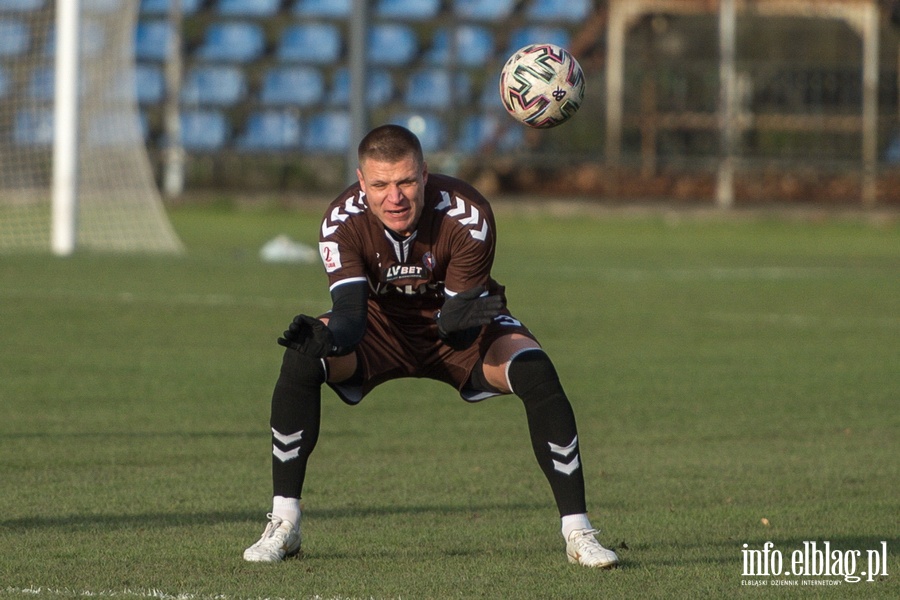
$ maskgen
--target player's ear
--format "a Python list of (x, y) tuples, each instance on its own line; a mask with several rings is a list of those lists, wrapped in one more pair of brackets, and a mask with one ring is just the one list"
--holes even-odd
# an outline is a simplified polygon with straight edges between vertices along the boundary
[(427, 183), (428, 175), (428, 169), (427, 162), (423, 161), (422, 172), (422, 174), (423, 184)]
[(358, 166), (356, 170), (356, 175), (361, 188), (364, 193), (365, 191), (365, 184), (363, 176), (360, 168)]

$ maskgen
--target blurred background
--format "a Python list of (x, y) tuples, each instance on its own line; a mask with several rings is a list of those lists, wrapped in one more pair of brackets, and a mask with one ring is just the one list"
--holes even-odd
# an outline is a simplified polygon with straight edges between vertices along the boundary
[[(404, 123), (422, 138), (432, 169), (467, 177), (488, 194), (586, 199), (601, 202), (654, 202), (744, 206), (791, 204), (880, 208), (900, 205), (900, 85), (900, 2), (849, 0), (139, 0), (81, 0), (79, 98), (79, 180), (82, 196), (147, 186), (174, 204), (203, 193), (278, 194), (283, 198), (328, 197), (352, 178), (352, 151), (361, 131), (384, 122)], [(0, 209), (19, 208), (45, 201), (52, 176), (56, 3), (52, 0), (0, 0)], [(552, 42), (570, 49), (585, 71), (588, 84), (583, 106), (573, 120), (552, 130), (528, 130), (505, 113), (497, 92), (499, 70), (512, 51), (531, 42)]]

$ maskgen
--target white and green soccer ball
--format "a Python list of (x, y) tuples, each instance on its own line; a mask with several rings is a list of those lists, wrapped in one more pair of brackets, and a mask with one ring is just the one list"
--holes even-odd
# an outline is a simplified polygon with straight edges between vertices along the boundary
[(535, 128), (549, 128), (557, 126), (569, 120), (581, 106), (585, 88), (584, 73), (574, 56), (562, 47), (548, 43), (527, 45), (514, 53), (506, 62), (501, 71), (499, 89), (502, 102), (508, 113), (524, 125)]

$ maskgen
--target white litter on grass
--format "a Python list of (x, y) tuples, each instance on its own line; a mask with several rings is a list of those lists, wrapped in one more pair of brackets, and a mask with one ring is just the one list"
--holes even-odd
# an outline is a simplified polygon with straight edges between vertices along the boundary
[[(19, 595), (40, 598), (46, 597), (85, 598), (149, 599), (158, 600), (288, 600), (280, 597), (269, 598), (271, 597), (249, 599), (223, 594), (170, 593), (156, 589), (132, 589), (91, 591), (93, 590), (78, 590), (67, 588), (53, 588), (38, 586), (34, 586), (26, 588), (0, 588), (0, 598), (4, 595)], [(326, 596), (315, 595), (299, 597), (311, 600), (363, 600), (354, 597), (334, 596)]]
[(260, 251), (260, 256), (263, 261), (268, 262), (291, 263), (314, 263), (318, 258), (318, 251), (306, 244), (292, 240), (289, 236), (283, 234), (277, 236), (263, 245)]

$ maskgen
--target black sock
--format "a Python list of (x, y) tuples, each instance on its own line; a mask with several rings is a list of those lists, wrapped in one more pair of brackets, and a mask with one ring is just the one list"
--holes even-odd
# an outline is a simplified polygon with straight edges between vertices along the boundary
[(272, 455), (273, 495), (300, 499), (305, 476), (307, 461), (316, 444), (319, 435), (321, 411), (321, 386), (325, 380), (324, 367), (320, 359), (307, 356), (290, 349), (285, 351), (281, 371), (273, 392), (270, 424), (272, 428)]
[(575, 417), (570, 403), (562, 387), (555, 369), (548, 356), (541, 350), (529, 350), (519, 354), (511, 361), (508, 371), (509, 382), (514, 393), (520, 397), (525, 407), (530, 435), (535, 456), (550, 485), (561, 516), (586, 513), (585, 488), (579, 449)]

